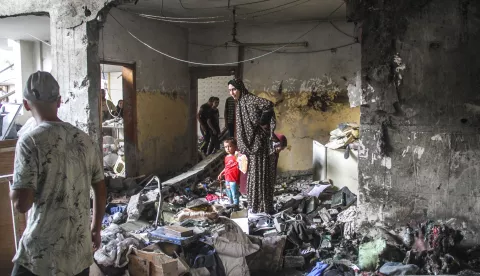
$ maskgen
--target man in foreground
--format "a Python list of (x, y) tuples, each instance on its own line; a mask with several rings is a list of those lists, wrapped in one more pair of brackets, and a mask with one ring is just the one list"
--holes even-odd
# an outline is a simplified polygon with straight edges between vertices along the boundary
[[(75, 275), (88, 276), (89, 268), (93, 261), (92, 244), (95, 251), (101, 244), (101, 221), (104, 214), (106, 198), (106, 189), (103, 177), (103, 171), (98, 148), (89, 136), (70, 124), (60, 120), (56, 114), (61, 102), (58, 84), (50, 73), (38, 71), (30, 76), (26, 84), (23, 95), (25, 109), (31, 112), (37, 123), (37, 127), (21, 136), (17, 142), (14, 169), (14, 177), (10, 195), (15, 209), (21, 213), (29, 212), (27, 226), (19, 243), (17, 252), (13, 260), (15, 264), (12, 275), (55, 275), (70, 276)], [(93, 222), (90, 218), (90, 187), (94, 189)]]

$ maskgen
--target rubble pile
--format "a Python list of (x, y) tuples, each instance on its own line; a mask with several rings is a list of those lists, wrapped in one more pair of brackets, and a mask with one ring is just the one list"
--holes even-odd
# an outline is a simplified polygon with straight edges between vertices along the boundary
[(125, 177), (125, 171), (124, 160), (125, 156), (124, 149), (124, 142), (111, 136), (103, 136), (103, 161), (104, 169), (112, 174), (121, 176)]
[(359, 125), (354, 123), (340, 123), (338, 128), (330, 132), (330, 138), (329, 142), (325, 145), (327, 148), (334, 149), (347, 148), (351, 146), (353, 150), (358, 148), (359, 131)]
[[(275, 187), (274, 214), (250, 213), (246, 207), (246, 196), (242, 194), (240, 206), (230, 205), (223, 189), (225, 183), (209, 178), (186, 185), (162, 185), (157, 177), (137, 179), (136, 192), (133, 196), (110, 196), (104, 221), (103, 246), (95, 255), (96, 264), (105, 275), (123, 275), (128, 271), (130, 275), (261, 275), (271, 273), (275, 275), (327, 275), (369, 275), (454, 274), (467, 269), (474, 271), (480, 270), (480, 247), (467, 250), (459, 248), (462, 240), (462, 233), (450, 224), (430, 221), (416, 227), (388, 230), (378, 227), (373, 228), (375, 234), (361, 235), (356, 221), (357, 211), (357, 196), (346, 187), (335, 187), (328, 181), (313, 181), (311, 173), (295, 176), (279, 177)], [(144, 263), (151, 264), (150, 274), (141, 271)], [(161, 271), (156, 274), (151, 271)]]

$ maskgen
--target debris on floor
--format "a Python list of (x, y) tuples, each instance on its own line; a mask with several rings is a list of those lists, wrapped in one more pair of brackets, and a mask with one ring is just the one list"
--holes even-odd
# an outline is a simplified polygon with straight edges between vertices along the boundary
[(355, 148), (359, 138), (359, 125), (352, 123), (343, 123), (339, 124), (338, 128), (330, 132), (330, 138), (329, 142), (324, 146), (331, 149), (338, 149), (347, 147), (351, 144), (355, 144)]
[[(346, 187), (334, 187), (329, 180), (313, 182), (311, 174), (277, 178), (274, 200), (275, 214), (251, 213), (246, 208), (246, 195), (241, 195), (240, 200), (243, 204), (231, 205), (223, 189), (225, 183), (209, 178), (180, 185), (162, 185), (156, 176), (134, 179), (135, 194), (130, 195), (111, 193), (104, 220), (104, 230), (102, 234), (103, 248), (95, 253), (95, 262), (105, 275), (124, 275), (128, 270), (131, 275), (204, 275), (284, 275), (332, 275), (383, 275), (446, 274), (458, 273), (464, 270), (478, 271), (480, 267), (480, 247), (467, 250), (458, 247), (462, 237), (461, 232), (452, 228), (452, 224), (428, 221), (421, 225), (389, 230), (378, 228), (376, 237), (362, 236), (356, 223), (357, 209), (356, 204), (357, 196)], [(147, 267), (151, 267), (148, 274)]]

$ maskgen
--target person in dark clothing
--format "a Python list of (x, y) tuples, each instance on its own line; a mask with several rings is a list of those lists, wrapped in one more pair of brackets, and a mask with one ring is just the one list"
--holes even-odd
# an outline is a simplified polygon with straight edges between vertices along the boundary
[(238, 148), (241, 153), (247, 155), (248, 160), (247, 183), (247, 193), (248, 205), (252, 213), (257, 213), (261, 212), (270, 213), (274, 211), (273, 204), (273, 200), (275, 180), (275, 161), (273, 145), (272, 141), (276, 124), (274, 106), (272, 102), (254, 95), (249, 92), (245, 87), (242, 81), (238, 79), (229, 81), (228, 86), (230, 94), (236, 101), (236, 124)]
[(212, 117), (213, 112), (212, 111), (213, 104), (215, 97), (210, 97), (207, 103), (206, 103), (201, 106), (197, 115), (197, 119), (200, 125), (200, 129), (204, 140), (204, 142), (200, 149), (206, 156), (208, 149), (212, 135), (218, 135), (214, 127)]
[(123, 109), (124, 111), (123, 106), (124, 102), (123, 100), (119, 100), (117, 105), (116, 108), (115, 116), (117, 116), (123, 118)]
[(232, 97), (228, 97), (225, 103), (224, 115), (225, 121), (225, 125), (227, 128), (229, 137), (231, 138), (235, 138), (235, 99)]
[(217, 97), (211, 97), (213, 98), (213, 102), (211, 112), (211, 117), (213, 128), (216, 130), (212, 133), (211, 137), (207, 152), (207, 155), (209, 155), (220, 149), (220, 143), (219, 139), (220, 133), (219, 116), (219, 112), (218, 108), (219, 104), (219, 98)]

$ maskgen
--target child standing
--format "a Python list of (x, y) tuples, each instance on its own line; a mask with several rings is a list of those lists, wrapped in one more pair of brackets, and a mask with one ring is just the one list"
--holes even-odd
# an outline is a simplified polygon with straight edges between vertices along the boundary
[(229, 138), (224, 141), (224, 147), (227, 154), (225, 158), (225, 169), (218, 175), (218, 180), (221, 181), (222, 177), (225, 177), (226, 189), (227, 196), (229, 197), (230, 203), (239, 206), (239, 175), (240, 177), (239, 169), (239, 165), (237, 159), (237, 141), (233, 138)]

